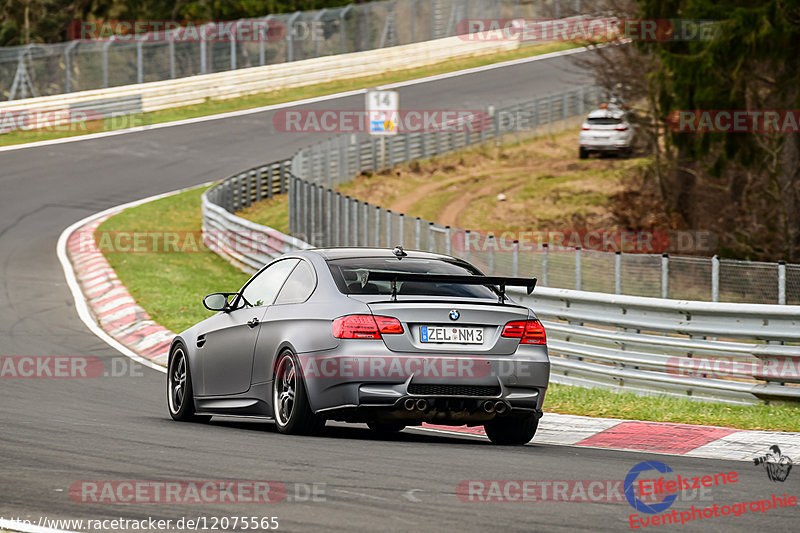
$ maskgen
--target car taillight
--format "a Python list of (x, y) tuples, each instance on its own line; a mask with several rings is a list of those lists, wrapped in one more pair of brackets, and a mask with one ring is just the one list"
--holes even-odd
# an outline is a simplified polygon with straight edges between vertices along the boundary
[(615, 130), (620, 131), (625, 131), (629, 128), (627, 126), (623, 125), (621, 126), (617, 126), (615, 129)]
[(335, 338), (350, 339), (377, 339), (381, 338), (381, 334), (402, 334), (404, 331), (402, 326), (398, 319), (390, 317), (367, 315), (347, 315), (334, 320), (332, 324), (333, 335)]
[(592, 129), (588, 126), (584, 126), (583, 125), (582, 130), (586, 131)]
[(507, 323), (504, 327), (501, 335), (504, 337), (520, 338), (520, 344), (546, 344), (546, 334), (543, 325), (537, 320), (529, 320), (525, 321), (514, 321)]

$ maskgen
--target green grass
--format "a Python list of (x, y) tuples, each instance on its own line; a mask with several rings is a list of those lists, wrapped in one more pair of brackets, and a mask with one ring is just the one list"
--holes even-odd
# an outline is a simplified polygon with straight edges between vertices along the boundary
[(260, 201), (255, 203), (241, 211), (237, 212), (237, 216), (247, 219), (258, 224), (268, 226), (281, 232), (289, 234), (289, 216), (288, 197), (284, 194), (279, 194), (270, 199)]
[[(209, 293), (219, 291), (237, 291), (247, 279), (247, 275), (237, 270), (215, 253), (210, 251), (187, 252), (161, 251), (138, 253), (113, 252), (104, 254), (118, 277), (136, 300), (149, 314), (157, 322), (173, 331), (178, 332), (211, 315), (202, 305), (202, 298)], [(103, 246), (104, 235), (120, 235), (107, 232), (180, 232), (180, 243), (186, 244), (185, 231), (199, 237), (201, 227), (200, 196), (208, 187), (194, 189), (123, 211), (101, 224), (96, 233), (96, 239), (104, 251), (109, 248)], [(181, 246), (185, 250), (192, 250), (192, 246)]]
[(639, 396), (631, 393), (602, 390), (551, 384), (546, 395), (544, 408), (546, 412), (601, 417), (721, 426), (753, 430), (800, 431), (800, 419), (797, 403), (743, 406), (694, 401), (680, 398)]
[(207, 100), (201, 104), (132, 115), (72, 126), (65, 131), (46, 131), (42, 130), (16, 131), (0, 135), (0, 146), (47, 140), (138, 126), (168, 122), (270, 105), (414, 79), (526, 57), (538, 55), (579, 47), (579, 43), (559, 42), (522, 47), (510, 51), (443, 62), (424, 67), (387, 72), (382, 75), (338, 80), (331, 82), (290, 89), (266, 92), (233, 99), (221, 100)]

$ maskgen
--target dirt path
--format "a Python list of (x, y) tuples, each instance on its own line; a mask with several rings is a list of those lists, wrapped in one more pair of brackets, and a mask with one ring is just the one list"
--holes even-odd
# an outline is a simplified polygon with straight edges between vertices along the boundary
[[(607, 228), (612, 223), (613, 197), (624, 189), (622, 179), (638, 161), (613, 158), (580, 160), (577, 156), (577, 130), (535, 139), (515, 146), (501, 147), (488, 146), (420, 162), (412, 162), (381, 173), (364, 175), (341, 187), (341, 192), (392, 210), (454, 227), (468, 227), (473, 230), (511, 228), (539, 229), (572, 228), (574, 224)], [(507, 195), (505, 202), (495, 199), (500, 192)]]

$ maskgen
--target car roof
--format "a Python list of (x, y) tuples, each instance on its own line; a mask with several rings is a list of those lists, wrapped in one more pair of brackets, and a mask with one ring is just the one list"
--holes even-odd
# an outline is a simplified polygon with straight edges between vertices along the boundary
[[(329, 248), (316, 248), (308, 249), (305, 251), (322, 256), (325, 260), (330, 260), (354, 258), (396, 258), (391, 248), (383, 248), (348, 247), (333, 247)], [(447, 260), (459, 259), (446, 255), (414, 250), (405, 250), (408, 258)]]
[(588, 115), (588, 118), (609, 118), (622, 119), (625, 115), (624, 111), (617, 108), (602, 108), (591, 111)]

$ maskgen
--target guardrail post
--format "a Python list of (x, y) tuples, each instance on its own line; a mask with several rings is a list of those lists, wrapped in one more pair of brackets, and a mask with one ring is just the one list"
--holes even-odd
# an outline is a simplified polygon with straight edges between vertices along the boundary
[(778, 266), (778, 305), (786, 305), (786, 261), (779, 261)]
[(363, 226), (364, 246), (369, 246), (369, 226), (368, 222), (369, 204), (365, 201), (363, 204)]
[(451, 228), (449, 225), (445, 226), (445, 240), (446, 238), (445, 247), (445, 252), (447, 256), (452, 255), (451, 231)]
[(399, 215), (400, 220), (399, 231), (399, 244), (404, 246), (404, 228), (405, 224), (404, 219), (405, 214), (401, 213)]
[(352, 209), (353, 221), (351, 242), (350, 245), (355, 246), (359, 246), (360, 231), (359, 224), (359, 200), (352, 199), (353, 204)]
[(576, 247), (575, 252), (575, 290), (582, 290), (582, 276), (581, 253), (581, 247)]
[(421, 221), (420, 217), (416, 217), (415, 234), (415, 250), (420, 250), (421, 244)]
[(343, 215), (342, 219), (343, 223), (342, 242), (338, 244), (341, 246), (348, 246), (350, 243), (350, 216), (349, 212), (350, 208), (350, 198), (346, 195), (343, 199)]
[(464, 235), (464, 259), (469, 262), (470, 256), (470, 242), (471, 230), (465, 230)]
[(430, 253), (434, 251), (434, 236), (433, 229), (434, 223), (429, 221), (427, 232), (427, 249)]
[(668, 298), (669, 268), (669, 257), (667, 253), (663, 253), (661, 260), (661, 297), (665, 299)]
[(297, 211), (295, 205), (296, 198), (295, 187), (295, 179), (290, 179), (290, 191), (288, 199), (289, 211), (289, 233), (293, 236), (295, 233), (296, 227), (294, 219)]
[(291, 62), (294, 61), (294, 24), (297, 18), (301, 15), (301, 11), (296, 11), (289, 19), (287, 25), (288, 26), (287, 31), (287, 62)]
[(512, 272), (514, 277), (518, 277), (519, 265), (519, 241), (514, 239), (513, 244), (513, 251)]
[(314, 17), (311, 30), (312, 34), (312, 39), (314, 43), (314, 56), (319, 58), (319, 46), (318, 27), (321, 27), (320, 20), (321, 22), (321, 18), (326, 11), (323, 7)]
[(341, 193), (337, 192), (334, 199), (336, 216), (335, 217), (335, 222), (334, 226), (335, 230), (335, 235), (334, 246), (340, 246), (342, 242), (342, 229), (343, 223), (341, 200), (342, 198)]
[(200, 35), (200, 74), (207, 74), (207, 44), (205, 32), (205, 25), (201, 25), (199, 29)]
[(380, 247), (380, 229), (381, 207), (376, 205), (375, 214), (375, 247)]
[(108, 67), (108, 49), (113, 43), (116, 37), (112, 35), (110, 39), (103, 44), (101, 56), (101, 60), (102, 78), (103, 88), (108, 88), (109, 84)]
[(712, 302), (719, 302), (719, 265), (720, 263), (718, 255), (714, 255), (712, 258)]
[(303, 184), (303, 207), (302, 211), (303, 221), (303, 240), (308, 241), (309, 227), (308, 210), (309, 204), (308, 193), (309, 186), (308, 182), (304, 181)]
[(493, 234), (489, 234), (488, 238), (489, 256), (488, 262), (488, 266), (489, 276), (494, 275), (495, 263), (495, 247), (496, 243), (495, 238)]
[(143, 83), (143, 51), (142, 49), (143, 45), (143, 41), (139, 40), (141, 41), (137, 41), (137, 83)]
[(326, 207), (325, 214), (326, 224), (325, 231), (326, 239), (323, 245), (326, 246), (332, 246), (332, 235), (333, 231), (332, 216), (332, 212), (333, 192), (330, 188), (326, 188)]
[(392, 234), (391, 230), (392, 222), (392, 211), (387, 209), (386, 214), (386, 245), (389, 249), (393, 247), (392, 240)]
[(548, 263), (549, 243), (543, 243), (542, 246), (543, 249), (542, 254), (542, 286), (548, 286)]
[(318, 185), (316, 184), (312, 184), (310, 194), (311, 192), (310, 203), (310, 233), (308, 238), (308, 242), (313, 245), (317, 244), (316, 243), (316, 200)]
[(341, 53), (345, 53), (347, 48), (346, 45), (346, 33), (345, 18), (348, 12), (353, 8), (353, 4), (348, 4), (339, 14), (340, 23), (339, 27), (340, 31), (340, 35)]
[(79, 44), (77, 40), (70, 42), (66, 47), (64, 51), (65, 75), (65, 93), (71, 92), (71, 80), (70, 76), (71, 72), (71, 58), (70, 54), (73, 48)]
[(282, 161), (280, 164), (280, 193), (287, 193), (287, 181), (289, 174), (287, 167), (287, 161)]
[(615, 251), (615, 294), (622, 294), (622, 255), (620, 251)]

